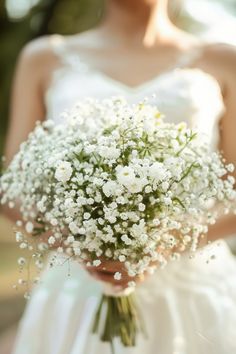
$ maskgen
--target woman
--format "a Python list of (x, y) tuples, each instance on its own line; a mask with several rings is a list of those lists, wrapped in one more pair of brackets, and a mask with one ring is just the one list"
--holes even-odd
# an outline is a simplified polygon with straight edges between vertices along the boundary
[[(19, 61), (13, 93), (11, 119), (6, 154), (9, 162), (17, 150), (19, 145), (33, 128), (36, 120), (50, 117), (58, 121), (60, 112), (69, 107), (77, 100), (87, 96), (104, 97), (123, 94), (131, 103), (156, 93), (155, 102), (169, 121), (178, 122), (184, 119), (191, 125), (209, 135), (209, 142), (215, 150), (218, 146), (223, 150), (226, 160), (236, 163), (236, 154), (234, 133), (236, 129), (236, 106), (234, 95), (236, 88), (236, 49), (221, 45), (204, 45), (190, 35), (176, 28), (168, 17), (168, 0), (108, 0), (106, 15), (101, 25), (94, 30), (66, 38), (58, 36), (43, 38), (29, 44), (24, 50)], [(224, 241), (216, 241), (200, 250), (192, 260), (185, 254), (179, 262), (172, 263), (144, 281), (137, 291), (149, 335), (149, 339), (139, 338), (136, 348), (123, 348), (117, 342), (116, 353), (200, 354), (232, 354), (236, 348), (235, 338), (236, 324), (236, 263)], [(109, 344), (103, 343), (94, 335), (90, 335), (90, 328), (101, 290), (100, 283), (94, 281), (92, 277), (111, 282), (119, 266), (109, 263), (105, 274), (101, 268), (83, 270), (75, 261), (71, 265), (70, 277), (67, 277), (67, 265), (56, 267), (45, 272), (43, 282), (34, 292), (20, 326), (14, 354), (77, 354), (110, 353)], [(236, 232), (236, 218), (228, 215), (210, 229), (208, 239), (214, 241)], [(123, 287), (128, 280), (124, 277), (120, 282)]]

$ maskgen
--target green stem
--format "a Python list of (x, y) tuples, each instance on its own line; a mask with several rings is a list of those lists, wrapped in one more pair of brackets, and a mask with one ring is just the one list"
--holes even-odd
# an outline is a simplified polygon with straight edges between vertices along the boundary
[[(132, 347), (136, 345), (137, 336), (141, 331), (146, 337), (146, 332), (142, 318), (139, 313), (137, 304), (135, 298), (135, 294), (131, 294), (127, 296), (115, 297), (103, 295), (100, 302), (94, 319), (94, 323), (92, 329), (92, 333), (97, 333), (100, 337), (101, 341), (108, 342), (111, 344), (112, 353), (114, 354), (114, 338), (119, 337), (124, 347)], [(106, 307), (106, 313), (105, 320), (104, 324), (101, 324), (101, 315), (105, 305)], [(98, 332), (101, 327), (103, 328), (102, 334)]]

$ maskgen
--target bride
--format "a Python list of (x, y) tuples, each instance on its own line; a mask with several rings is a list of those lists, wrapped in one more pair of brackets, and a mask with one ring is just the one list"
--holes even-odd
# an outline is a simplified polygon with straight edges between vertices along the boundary
[[(10, 126), (6, 150), (7, 162), (11, 160), (20, 144), (34, 127), (36, 120), (50, 118), (59, 121), (60, 113), (87, 95), (102, 98), (117, 95), (124, 95), (129, 102), (136, 102), (156, 94), (153, 100), (169, 121), (178, 122), (184, 120), (191, 126), (208, 135), (212, 149), (222, 148), (226, 160), (236, 164), (235, 132), (236, 128), (236, 50), (226, 45), (208, 45), (175, 27), (168, 17), (168, 9), (173, 3), (166, 0), (108, 0), (106, 15), (99, 27), (79, 35), (64, 37), (55, 35), (39, 39), (26, 46), (20, 57), (14, 85)], [(175, 354), (231, 354), (236, 352), (235, 334), (236, 330), (236, 263), (223, 238), (236, 233), (236, 220), (232, 215), (223, 218), (209, 230), (208, 238), (212, 243), (201, 248), (192, 260), (186, 253), (179, 262), (172, 262), (164, 269), (147, 278), (138, 286), (137, 293), (149, 335), (148, 340), (140, 337), (136, 347), (127, 349), (117, 345), (116, 353)], [(69, 277), (67, 264), (44, 271), (42, 284), (35, 288), (19, 328), (14, 354), (110, 354), (110, 344), (100, 342), (96, 335), (90, 335), (90, 328), (101, 292), (101, 284), (92, 278), (112, 282), (116, 268), (111, 262), (106, 273), (100, 268), (83, 269), (75, 262), (71, 262)], [(12, 219), (17, 219), (17, 211), (7, 211)]]

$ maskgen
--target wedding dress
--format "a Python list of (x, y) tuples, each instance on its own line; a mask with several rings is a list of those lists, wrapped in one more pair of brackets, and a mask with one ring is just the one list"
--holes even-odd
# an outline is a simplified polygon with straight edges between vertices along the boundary
[[(236, 354), (236, 263), (226, 243), (221, 239), (199, 250), (192, 259), (187, 253), (178, 261), (174, 261), (162, 270), (158, 270), (136, 289), (141, 310), (147, 327), (148, 340), (140, 336), (136, 348), (124, 348), (117, 342), (115, 346), (115, 354)], [(191, 126), (206, 134), (213, 149), (217, 147), (219, 139), (219, 121), (224, 111), (224, 105), (219, 85), (213, 77), (199, 69), (190, 67), (200, 50), (182, 58), (174, 68), (145, 83), (134, 88), (129, 87), (99, 71), (86, 65), (77, 54), (67, 49), (64, 39), (59, 36), (52, 36), (52, 46), (55, 52), (61, 59), (63, 65), (54, 72), (50, 87), (45, 95), (48, 117), (60, 122), (61, 118), (60, 113), (71, 106), (78, 100), (88, 96), (102, 98), (119, 95), (125, 96), (129, 102), (138, 102), (146, 96), (156, 95), (153, 100), (166, 117), (167, 121), (176, 122), (185, 121)], [(70, 261), (44, 271), (41, 284), (35, 288), (20, 324), (14, 354), (111, 354), (109, 343), (102, 343), (96, 335), (90, 334), (90, 330), (97, 304), (101, 295), (102, 285), (96, 281), (76, 262)]]

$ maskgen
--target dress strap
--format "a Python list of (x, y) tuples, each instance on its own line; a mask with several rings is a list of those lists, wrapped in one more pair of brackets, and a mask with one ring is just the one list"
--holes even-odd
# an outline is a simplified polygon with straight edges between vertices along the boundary
[(66, 56), (65, 53), (65, 45), (63, 37), (60, 35), (55, 35), (57, 34), (53, 35), (49, 38), (49, 43), (52, 50), (54, 54), (60, 58), (61, 59)]
[(190, 67), (203, 55), (204, 47), (203, 45), (198, 45), (190, 50), (189, 50), (180, 57), (178, 62), (178, 66), (181, 68), (185, 68)]
[(64, 66), (67, 66), (75, 68), (80, 71), (84, 72), (88, 70), (88, 66), (81, 59), (78, 53), (75, 53), (70, 49), (66, 46), (65, 38), (61, 35), (55, 35), (57, 34), (50, 36), (50, 44), (53, 52), (60, 60)]

